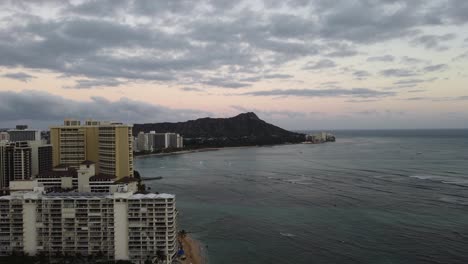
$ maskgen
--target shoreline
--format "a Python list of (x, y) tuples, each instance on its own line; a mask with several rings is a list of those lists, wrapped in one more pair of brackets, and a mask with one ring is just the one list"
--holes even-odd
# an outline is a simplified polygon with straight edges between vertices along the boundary
[(236, 149), (245, 148), (266, 147), (278, 146), (287, 145), (291, 145), (302, 144), (302, 142), (300, 143), (286, 143), (282, 144), (266, 145), (262, 145), (242, 146), (222, 147), (211, 147), (189, 150), (185, 150), (177, 151), (166, 153), (154, 153), (142, 154), (134, 155), (134, 158), (146, 157), (151, 156), (163, 156), (178, 155), (196, 153), (200, 152), (217, 151), (225, 149)]
[(183, 264), (206, 264), (207, 262), (205, 249), (201, 243), (188, 235), (179, 235), (179, 242), (183, 249), (185, 254), (186, 259), (184, 260), (178, 260)]
[(188, 150), (184, 150), (171, 152), (165, 153), (154, 153), (142, 154), (134, 155), (134, 158), (146, 157), (151, 156), (163, 156), (178, 155), (194, 153), (200, 152), (215, 151), (216, 151), (224, 148), (199, 148), (201, 149)]

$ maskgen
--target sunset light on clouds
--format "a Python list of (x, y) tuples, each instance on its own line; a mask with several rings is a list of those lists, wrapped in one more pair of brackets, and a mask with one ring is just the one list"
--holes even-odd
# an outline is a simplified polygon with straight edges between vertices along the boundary
[(2, 2), (0, 14), (0, 120), (2, 127), (11, 127), (18, 123), (25, 123), (44, 128), (67, 117), (105, 119), (132, 123), (147, 122), (182, 121), (208, 116), (225, 117), (252, 110), (261, 118), (289, 129), (430, 128), (468, 128), (468, 0), (403, 1), (394, 0), (286, 1), (111, 1), (12, 0)]

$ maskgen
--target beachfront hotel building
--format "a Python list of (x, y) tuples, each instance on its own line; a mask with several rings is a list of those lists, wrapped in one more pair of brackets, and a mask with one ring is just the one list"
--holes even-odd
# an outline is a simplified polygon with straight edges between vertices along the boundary
[(170, 194), (138, 194), (127, 190), (125, 185), (121, 185), (115, 193), (82, 193), (78, 192), (58, 193), (44, 193), (42, 188), (37, 188), (32, 192), (15, 192), (8, 196), (0, 196), (0, 256), (10, 255), (14, 252), (23, 252), (29, 255), (43, 254), (52, 256), (58, 253), (70, 256), (78, 255), (85, 256), (101, 256), (107, 260), (129, 260), (135, 263), (144, 263), (147, 259), (154, 260), (162, 252), (164, 256), (164, 263), (172, 263), (177, 251), (176, 239), (177, 231), (176, 227), (177, 211), (175, 207), (175, 196)]
[(16, 129), (12, 129), (8, 130), (8, 139), (10, 142), (25, 141), (40, 141), (41, 139), (41, 135), (39, 130), (27, 129), (29, 128), (25, 125), (18, 125), (17, 124)]
[(96, 173), (103, 175), (114, 176), (118, 179), (126, 177), (133, 177), (133, 147), (132, 126), (119, 123), (114, 123), (94, 121), (86, 121), (83, 126), (79, 120), (65, 120), (63, 126), (58, 126), (50, 127), (50, 134), (53, 151), (53, 165), (57, 166), (61, 165), (70, 166), (77, 169), (81, 163), (87, 160), (96, 163)]
[(32, 173), (32, 149), (26, 141), (21, 142), (5, 143), (0, 143), (0, 188), (3, 189), (8, 187), (10, 181), (19, 180), (27, 180), (31, 179)]

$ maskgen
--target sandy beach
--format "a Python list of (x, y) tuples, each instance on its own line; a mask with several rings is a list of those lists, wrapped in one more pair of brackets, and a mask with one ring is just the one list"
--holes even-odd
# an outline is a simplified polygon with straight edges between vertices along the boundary
[(184, 260), (180, 260), (180, 263), (187, 264), (205, 264), (206, 260), (200, 243), (189, 236), (185, 235), (186, 236), (179, 236), (179, 240), (185, 252), (186, 259)]

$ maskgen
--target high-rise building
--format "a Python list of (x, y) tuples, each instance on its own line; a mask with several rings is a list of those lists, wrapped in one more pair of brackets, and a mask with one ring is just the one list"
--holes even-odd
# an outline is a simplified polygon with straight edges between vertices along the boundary
[(137, 137), (137, 143), (138, 151), (147, 151), (149, 150), (148, 141), (148, 134), (147, 134), (143, 132), (139, 132), (138, 136)]
[(8, 132), (3, 131), (1, 132), (0, 133), (0, 142), (4, 142), (9, 141), (9, 136)]
[(183, 137), (178, 134), (177, 135), (177, 148), (182, 148), (184, 147), (183, 142)]
[(133, 177), (133, 149), (132, 151), (133, 143), (132, 130), (131, 126), (120, 124), (122, 123), (113, 123), (111, 124), (102, 124), (99, 126), (98, 143), (98, 157), (99, 155), (98, 164), (98, 173), (101, 174), (118, 177), (117, 179), (123, 178), (128, 176)]
[(10, 181), (17, 181), (30, 180), (32, 176), (32, 152), (31, 148), (28, 143), (23, 141), (24, 142), (20, 142), (0, 143), (0, 188), (2, 194), (6, 192), (10, 185)]
[(2, 143), (0, 146), (0, 188), (6, 189), (10, 187), (10, 181), (20, 181), (31, 180), (41, 172), (52, 170), (52, 147), (49, 145), (43, 145), (41, 141), (20, 141), (18, 142), (14, 142)]
[(7, 144), (6, 153), (6, 170), (9, 175), (7, 177), (11, 180), (27, 180), (31, 179), (32, 173), (32, 150), (27, 141), (22, 141), (20, 142), (15, 142)]
[(155, 131), (151, 131), (149, 132), (151, 133), (147, 134), (148, 140), (148, 150), (150, 151), (154, 151), (155, 149), (156, 132)]
[(96, 163), (96, 170), (98, 174), (112, 175), (118, 178), (129, 176), (133, 177), (133, 139), (131, 133), (131, 126), (118, 123), (112, 123), (93, 121), (86, 121), (84, 126), (81, 122), (74, 120), (65, 120), (64, 125), (50, 128), (51, 142), (53, 149), (53, 166), (64, 165), (71, 166), (77, 169), (82, 162), (86, 160), (92, 161)]
[(162, 149), (166, 148), (166, 137), (165, 133), (155, 133), (154, 136), (153, 149)]
[(39, 173), (52, 170), (53, 166), (53, 162), (52, 145), (48, 145), (41, 141), (30, 141), (28, 143), (31, 148), (32, 152), (32, 173), (31, 171), (32, 176), (37, 176)]
[[(41, 145), (43, 146), (38, 146), (37, 151), (37, 160), (38, 164), (37, 169), (37, 174), (48, 171), (51, 171), (53, 167), (53, 152), (52, 145)], [(34, 160), (33, 158), (33, 162), (34, 164)], [(34, 173), (34, 168), (33, 171)]]
[(0, 255), (9, 255), (15, 252), (23, 252), (29, 255), (44, 254), (50, 256), (58, 253), (63, 255), (100, 256), (107, 260), (129, 260), (135, 263), (143, 263), (148, 259), (153, 261), (159, 256), (164, 255), (163, 259), (164, 263), (172, 263), (177, 251), (177, 212), (175, 202), (175, 196), (170, 194), (136, 194), (127, 190), (123, 184), (116, 193), (81, 193), (77, 192), (61, 193), (43, 193), (39, 187), (34, 192), (17, 192), (10, 195), (0, 197)]
[(2, 194), (6, 191), (5, 189), (8, 185), (9, 187), (9, 179), (7, 171), (7, 162), (8, 162), (6, 158), (7, 157), (6, 152), (7, 147), (6, 143), (0, 143), (0, 189), (0, 195)]
[(15, 129), (8, 130), (9, 137), (9, 141), (13, 142), (22, 141), (37, 141), (41, 140), (40, 130), (34, 130), (30, 129), (25, 125), (17, 125)]
[(178, 134), (174, 133), (165, 133), (165, 140), (166, 148), (177, 148), (178, 144), (177, 143), (177, 138)]

